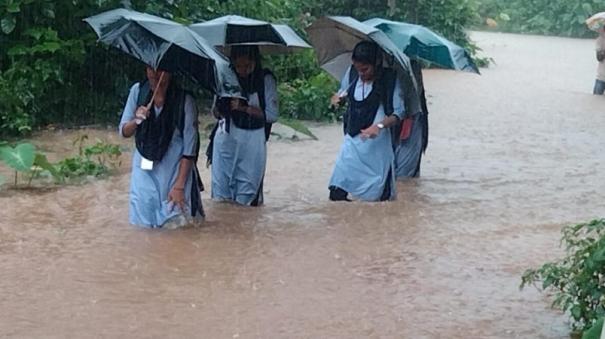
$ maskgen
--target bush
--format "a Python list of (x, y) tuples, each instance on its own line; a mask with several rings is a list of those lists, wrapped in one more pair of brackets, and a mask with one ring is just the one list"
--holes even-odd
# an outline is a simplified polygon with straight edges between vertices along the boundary
[[(561, 260), (544, 264), (541, 268), (528, 270), (523, 274), (521, 288), (534, 283), (539, 289), (553, 291), (555, 296), (553, 306), (569, 313), (572, 319), (572, 325), (575, 330), (585, 330), (589, 328), (599, 319), (605, 316), (605, 219), (601, 219), (566, 227), (563, 230), (562, 242), (565, 246), (568, 255)], [(540, 281), (541, 285), (536, 285)]]
[(586, 0), (580, 1), (558, 0), (553, 1), (541, 0), (480, 0), (479, 13), (483, 21), (490, 18), (497, 22), (499, 30), (511, 32), (566, 36), (571, 37), (592, 37), (596, 34), (590, 31), (585, 24), (585, 20), (592, 15), (603, 10), (605, 6), (605, 0)]
[(330, 98), (336, 91), (338, 87), (338, 82), (325, 73), (321, 73), (306, 80), (298, 79), (279, 85), (280, 105), (280, 113), (285, 116), (296, 119), (323, 121), (335, 121), (340, 115), (338, 111), (330, 110)]

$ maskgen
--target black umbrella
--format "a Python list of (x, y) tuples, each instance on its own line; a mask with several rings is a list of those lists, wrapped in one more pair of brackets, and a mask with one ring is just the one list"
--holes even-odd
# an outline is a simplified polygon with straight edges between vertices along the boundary
[(126, 9), (115, 9), (84, 19), (95, 30), (101, 42), (117, 48), (141, 61), (155, 69), (161, 69), (173, 73), (178, 73), (190, 76), (196, 83), (220, 96), (241, 96), (238, 80), (227, 59), (201, 37), (186, 26), (158, 17)]
[(228, 15), (201, 23), (188, 26), (197, 33), (206, 38), (208, 42), (215, 46), (219, 46), (225, 50), (234, 45), (251, 45), (258, 46), (262, 54), (282, 54), (300, 51), (311, 48), (293, 29), (286, 25), (280, 24), (276, 24), (235, 15)]

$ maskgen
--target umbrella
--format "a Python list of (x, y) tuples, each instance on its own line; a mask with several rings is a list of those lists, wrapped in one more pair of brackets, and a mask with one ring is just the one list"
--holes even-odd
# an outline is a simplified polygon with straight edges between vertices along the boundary
[(141, 61), (155, 69), (160, 69), (175, 73), (185, 74), (191, 77), (195, 82), (221, 96), (241, 96), (238, 80), (227, 59), (217, 51), (207, 42), (187, 27), (166, 19), (126, 9), (115, 9), (84, 19), (95, 31), (101, 42), (117, 48)]
[(334, 16), (319, 18), (307, 28), (310, 41), (314, 48), (321, 67), (338, 80), (342, 78), (351, 65), (352, 51), (357, 43), (364, 40), (376, 42), (384, 53), (383, 66), (395, 69), (403, 89), (403, 98), (408, 114), (414, 114), (421, 111), (415, 80), (412, 74), (408, 57), (395, 46), (384, 33), (376, 28), (362, 23), (350, 17)]
[(214, 46), (219, 46), (226, 49), (230, 46), (235, 45), (254, 45), (259, 46), (260, 52), (264, 54), (277, 54), (293, 52), (303, 50), (311, 47), (287, 25), (277, 24), (272, 24), (267, 22), (234, 15), (228, 15), (205, 22), (188, 26), (194, 31), (205, 38)]
[(423, 26), (375, 18), (363, 22), (366, 24), (377, 28), (384, 32), (398, 48), (411, 58), (419, 58), (446, 68), (464, 71), (473, 72), (479, 74), (479, 70), (466, 50), (438, 34)]
[(589, 18), (585, 22), (589, 29), (593, 30), (598, 32), (598, 31), (602, 30), (605, 25), (605, 12), (601, 12), (594, 15)]

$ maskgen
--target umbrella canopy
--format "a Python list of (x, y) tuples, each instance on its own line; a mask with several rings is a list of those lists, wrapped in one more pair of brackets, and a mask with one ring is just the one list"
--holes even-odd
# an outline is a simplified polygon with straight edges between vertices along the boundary
[(383, 51), (384, 58), (383, 65), (394, 69), (401, 83), (403, 90), (401, 94), (406, 106), (406, 112), (411, 115), (421, 111), (415, 80), (412, 73), (408, 57), (395, 46), (384, 33), (376, 28), (362, 23), (350, 17), (331, 16), (321, 18), (317, 20), (307, 28), (310, 40), (315, 50), (319, 63), (323, 69), (338, 80), (342, 78), (351, 65), (352, 52), (356, 44), (361, 41), (374, 41)]
[(605, 25), (605, 12), (601, 12), (592, 16), (586, 20), (586, 24), (588, 28), (594, 31), (598, 31), (602, 30)]
[(287, 25), (273, 24), (267, 22), (234, 15), (230, 15), (217, 18), (206, 22), (190, 25), (191, 29), (203, 37), (214, 46), (222, 47), (226, 52), (231, 45), (254, 45), (259, 46), (260, 52), (264, 54), (277, 54), (294, 52), (309, 48), (312, 48)]
[(155, 69), (161, 69), (169, 72), (189, 75), (196, 83), (220, 96), (241, 96), (238, 80), (227, 59), (217, 51), (207, 42), (187, 27), (166, 19), (126, 9), (115, 9), (84, 19), (94, 29), (99, 38), (99, 41), (119, 49), (143, 62)]
[(440, 35), (423, 26), (375, 18), (363, 22), (366, 24), (377, 28), (384, 32), (394, 44), (408, 56), (411, 58), (420, 58), (445, 68), (471, 72), (479, 74), (478, 68), (466, 50)]

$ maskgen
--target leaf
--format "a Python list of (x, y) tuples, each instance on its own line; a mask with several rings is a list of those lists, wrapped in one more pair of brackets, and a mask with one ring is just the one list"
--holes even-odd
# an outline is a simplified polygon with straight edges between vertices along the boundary
[(19, 13), (20, 11), (20, 3), (16, 2), (12, 3), (9, 3), (6, 9), (8, 13)]
[(55, 18), (55, 14), (54, 10), (49, 8), (45, 8), (43, 11), (43, 15), (47, 17), (48, 18), (54, 19)]
[(279, 123), (289, 127), (298, 132), (310, 137), (315, 140), (318, 140), (318, 138), (299, 120), (284, 118), (279, 118)]
[(598, 320), (588, 329), (588, 330), (583, 333), (582, 338), (583, 339), (597, 339), (601, 338), (601, 333), (603, 329), (603, 327), (604, 319), (602, 318)]
[(32, 49), (33, 52), (49, 52), (53, 53), (61, 48), (60, 44), (56, 42), (44, 42), (44, 43), (34, 46)]
[(579, 305), (575, 305), (570, 309), (571, 314), (575, 320), (577, 320), (581, 319), (582, 315), (582, 310), (580, 306)]
[(55, 166), (50, 163), (45, 155), (40, 153), (36, 153), (33, 165), (39, 167), (44, 170), (46, 170), (51, 173), (53, 177), (57, 178), (61, 177)]
[(0, 28), (4, 34), (10, 34), (14, 29), (16, 25), (16, 18), (12, 16), (11, 16), (3, 18), (0, 22)]
[(35, 148), (33, 144), (27, 143), (23, 143), (18, 145), (14, 148), (7, 146), (3, 147), (0, 151), (0, 156), (8, 166), (18, 171), (25, 172), (30, 170), (34, 162), (35, 154)]

